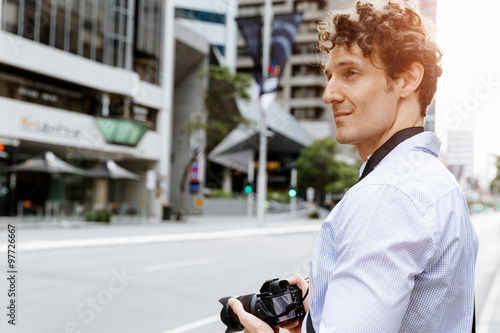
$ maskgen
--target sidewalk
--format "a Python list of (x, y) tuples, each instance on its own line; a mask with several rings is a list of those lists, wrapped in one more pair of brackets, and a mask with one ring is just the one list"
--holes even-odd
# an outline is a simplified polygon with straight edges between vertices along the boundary
[[(115, 220), (110, 223), (79, 221), (65, 219), (57, 220), (34, 220), (20, 219), (16, 217), (0, 217), (0, 230), (6, 230), (8, 225), (15, 225), (19, 229), (41, 229), (45, 228), (60, 229), (84, 229), (96, 227), (107, 227), (140, 226), (168, 226), (174, 229), (184, 229), (183, 225), (189, 228), (204, 228), (208, 227), (213, 228), (230, 228), (253, 227), (258, 227), (257, 216), (250, 217), (242, 215), (233, 216), (191, 215), (186, 217), (183, 221), (153, 219), (145, 220), (129, 220), (125, 221)], [(305, 210), (297, 211), (295, 216), (291, 217), (290, 213), (272, 214), (265, 214), (264, 227), (272, 225), (273, 226), (285, 224), (296, 224), (307, 223), (313, 221), (324, 220), (330, 211), (324, 209), (320, 209), (320, 219), (307, 219)]]
[[(234, 238), (307, 232), (318, 232), (323, 219), (308, 219), (304, 217), (292, 217), (285, 215), (266, 216), (263, 226), (258, 226), (256, 217), (226, 216), (189, 216), (184, 222), (168, 221), (152, 221), (145, 223), (128, 224), (114, 223), (109, 224), (82, 222), (29, 222), (3, 218), (0, 222), (0, 230), (6, 230), (9, 224), (15, 226), (20, 251), (41, 250), (137, 244), (217, 239)], [(1, 246), (3, 242), (0, 240), (0, 252), (5, 252), (5, 246)]]

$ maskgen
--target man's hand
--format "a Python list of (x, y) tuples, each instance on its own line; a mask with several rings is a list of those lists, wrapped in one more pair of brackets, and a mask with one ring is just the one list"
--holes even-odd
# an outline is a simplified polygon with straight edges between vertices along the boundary
[[(298, 274), (288, 279), (289, 285), (297, 285), (302, 291), (302, 298), (308, 291), (309, 285), (307, 281)], [(300, 333), (302, 328), (303, 318), (299, 320), (294, 320), (280, 325), (280, 327), (286, 329), (292, 333)], [(309, 295), (303, 300), (303, 304), (306, 314), (309, 310), (309, 304), (308, 299)]]
[[(308, 293), (309, 285), (307, 281), (301, 276), (301, 275), (297, 274), (292, 277), (287, 279), (290, 285), (296, 285), (301, 289), (302, 293), (302, 297)], [(309, 312), (309, 293), (305, 299), (304, 298), (303, 305), (306, 312), (306, 313)]]
[(244, 332), (247, 333), (278, 333), (280, 328), (273, 328), (263, 321), (250, 313), (246, 312), (243, 307), (242, 303), (238, 300), (234, 298), (230, 298), (228, 302), (234, 312), (238, 317), (242, 325), (245, 327)]
[[(302, 325), (303, 319), (290, 321), (273, 328), (263, 321), (255, 316), (245, 311), (240, 301), (232, 297), (228, 302), (234, 312), (238, 317), (241, 323), (245, 328), (244, 333), (278, 333), (280, 328), (286, 329), (292, 333), (300, 333)], [(308, 290), (309, 286), (307, 281), (298, 274), (288, 279), (289, 285), (297, 285), (302, 291), (302, 295), (305, 295)], [(304, 299), (303, 303), (306, 314), (309, 310), (308, 296)]]

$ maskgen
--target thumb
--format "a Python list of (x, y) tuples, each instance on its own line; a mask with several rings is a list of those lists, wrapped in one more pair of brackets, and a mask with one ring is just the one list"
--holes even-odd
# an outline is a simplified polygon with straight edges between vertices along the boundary
[(228, 301), (228, 302), (232, 309), (235, 314), (239, 316), (239, 314), (241, 314), (245, 311), (241, 302), (235, 298), (230, 298)]

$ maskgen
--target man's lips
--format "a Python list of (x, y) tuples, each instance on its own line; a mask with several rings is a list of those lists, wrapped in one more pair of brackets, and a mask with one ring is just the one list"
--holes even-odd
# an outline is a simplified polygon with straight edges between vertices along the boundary
[(334, 112), (334, 119), (337, 120), (345, 117), (346, 116), (350, 115), (353, 112)]

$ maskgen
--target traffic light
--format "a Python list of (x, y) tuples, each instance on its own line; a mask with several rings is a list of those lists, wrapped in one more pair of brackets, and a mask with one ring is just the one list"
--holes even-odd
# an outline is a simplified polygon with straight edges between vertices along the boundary
[(245, 193), (249, 194), (253, 192), (253, 189), (251, 185), (246, 185), (244, 189)]
[(288, 192), (289, 197), (292, 198), (296, 197), (297, 193), (297, 190), (296, 189), (292, 187), (292, 188), (289, 189)]
[(247, 180), (249, 179), (245, 179), (244, 184), (244, 192), (248, 194), (251, 194), (253, 191), (253, 185)]

